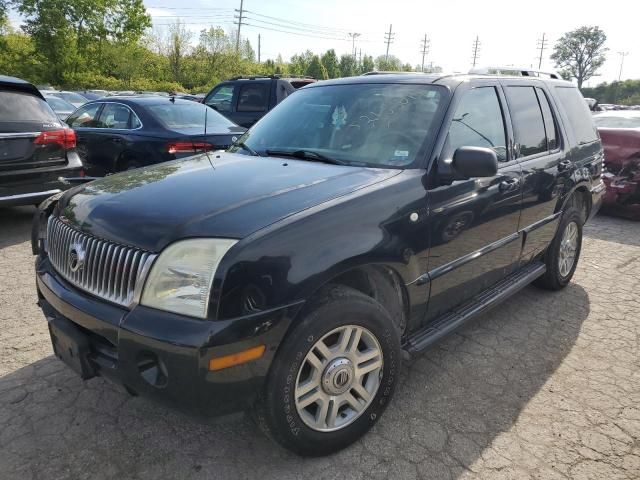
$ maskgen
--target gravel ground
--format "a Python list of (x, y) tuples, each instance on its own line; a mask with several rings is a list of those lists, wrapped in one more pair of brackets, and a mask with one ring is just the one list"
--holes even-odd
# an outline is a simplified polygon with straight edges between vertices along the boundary
[(84, 383), (52, 356), (45, 320), (37, 307), (28, 234), (33, 208), (0, 209), (0, 479), (165, 479), (383, 479), (553, 479), (560, 478), (610, 480), (640, 478), (640, 224), (599, 216), (586, 227), (582, 258), (573, 283), (561, 293), (549, 293), (529, 288), (441, 343), (404, 370), (394, 401), (376, 427), (357, 444), (329, 458), (300, 459), (267, 440), (244, 414), (206, 421), (177, 413), (140, 398), (132, 398), (99, 378)]

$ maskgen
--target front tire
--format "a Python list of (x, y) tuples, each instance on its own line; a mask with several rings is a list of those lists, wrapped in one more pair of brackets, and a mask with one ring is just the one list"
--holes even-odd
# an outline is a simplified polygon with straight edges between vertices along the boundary
[(400, 340), (391, 318), (384, 308), (373, 299), (351, 288), (337, 285), (329, 288), (309, 305), (302, 320), (284, 340), (271, 368), (264, 390), (256, 409), (258, 423), (266, 433), (286, 448), (304, 456), (321, 456), (340, 450), (356, 441), (370, 429), (380, 417), (391, 399), (397, 382), (401, 360)]
[(581, 213), (572, 201), (562, 216), (557, 232), (545, 255), (546, 272), (533, 283), (537, 286), (549, 290), (559, 290), (565, 287), (571, 280), (575, 272), (581, 251), (582, 241), (583, 218)]

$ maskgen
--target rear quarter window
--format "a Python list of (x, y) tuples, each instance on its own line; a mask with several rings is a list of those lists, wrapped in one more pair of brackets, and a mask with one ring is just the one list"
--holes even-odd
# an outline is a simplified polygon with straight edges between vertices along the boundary
[(569, 120), (571, 128), (578, 144), (584, 144), (593, 142), (599, 139), (593, 120), (591, 113), (582, 95), (576, 87), (556, 87), (555, 92)]
[(59, 121), (56, 115), (51, 108), (45, 101), (38, 97), (24, 92), (17, 92), (9, 90), (0, 91), (0, 122), (27, 122), (58, 123)]

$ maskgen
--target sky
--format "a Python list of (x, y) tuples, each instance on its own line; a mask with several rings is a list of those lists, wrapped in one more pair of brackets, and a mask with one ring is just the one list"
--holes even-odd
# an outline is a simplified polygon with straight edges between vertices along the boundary
[[(607, 33), (607, 60), (598, 77), (591, 79), (585, 86), (618, 79), (621, 56), (618, 52), (626, 52), (622, 78), (640, 79), (640, 3), (636, 0), (609, 0), (605, 2), (592, 0), (539, 0), (532, 2), (497, 0), (468, 1), (458, 0), (422, 1), (392, 0), (243, 0), (247, 16), (240, 32), (257, 50), (258, 34), (261, 35), (261, 60), (274, 59), (279, 53), (286, 61), (294, 54), (309, 49), (318, 54), (332, 47), (338, 54), (351, 53), (353, 44), (347, 33), (358, 33), (355, 50), (375, 57), (386, 52), (385, 35), (391, 23), (394, 38), (388, 52), (413, 66), (422, 61), (421, 42), (426, 33), (431, 44), (425, 62), (441, 66), (445, 72), (466, 72), (471, 66), (473, 43), (477, 35), (480, 41), (478, 66), (498, 65), (537, 66), (540, 53), (536, 46), (544, 33), (548, 43), (543, 55), (542, 70), (555, 70), (550, 58), (553, 44), (563, 33), (584, 25), (597, 25)], [(211, 26), (218, 26), (230, 30), (234, 28), (234, 10), (240, 8), (240, 0), (144, 0), (156, 28), (161, 30), (179, 18), (194, 33)], [(279, 32), (274, 30), (288, 30), (297, 34)]]
[[(375, 57), (385, 53), (384, 35), (392, 23), (395, 36), (388, 52), (413, 65), (421, 63), (420, 43), (426, 33), (430, 40), (430, 51), (426, 59), (448, 71), (467, 71), (471, 66), (473, 40), (478, 36), (481, 43), (478, 65), (508, 65), (537, 66), (539, 53), (536, 46), (543, 33), (549, 41), (549, 48), (543, 52), (543, 71), (555, 68), (549, 58), (553, 44), (563, 33), (583, 25), (598, 25), (607, 33), (609, 51), (601, 75), (588, 82), (587, 86), (618, 79), (621, 58), (618, 51), (629, 52), (624, 61), (623, 78), (640, 78), (639, 1), (610, 0), (606, 2), (591, 0), (538, 0), (534, 2), (495, 0), (470, 1), (456, 0), (431, 1), (379, 0), (244, 0), (244, 8), (250, 12), (241, 32), (256, 48), (258, 34), (261, 35), (262, 59), (275, 58), (279, 52), (285, 60), (296, 53), (309, 49), (317, 53), (333, 47), (339, 54), (352, 52), (352, 43), (346, 32), (361, 33), (356, 42), (356, 48)], [(194, 32), (212, 25), (232, 28), (234, 10), (239, 8), (241, 0), (193, 1), (186, 3), (182, 0), (144, 0), (158, 28), (179, 16)], [(328, 39), (281, 33), (266, 28), (281, 29), (282, 19), (322, 27)], [(300, 33), (312, 33), (308, 30), (296, 30)], [(257, 18), (271, 23), (258, 23)]]

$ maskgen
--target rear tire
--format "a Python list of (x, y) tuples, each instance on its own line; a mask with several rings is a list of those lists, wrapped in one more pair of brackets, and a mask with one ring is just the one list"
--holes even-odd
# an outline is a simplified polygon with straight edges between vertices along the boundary
[(302, 456), (322, 456), (341, 450), (357, 440), (373, 426), (385, 410), (394, 392), (401, 363), (400, 339), (392, 320), (384, 308), (373, 299), (349, 287), (336, 285), (328, 288), (309, 305), (301, 321), (283, 341), (269, 373), (264, 389), (255, 411), (256, 420), (265, 433), (286, 448)]
[(544, 258), (546, 269), (545, 274), (534, 281), (534, 285), (544, 289), (555, 291), (562, 289), (571, 281), (578, 263), (581, 250), (582, 240), (583, 217), (582, 213), (572, 201), (563, 214), (555, 236), (548, 248)]

